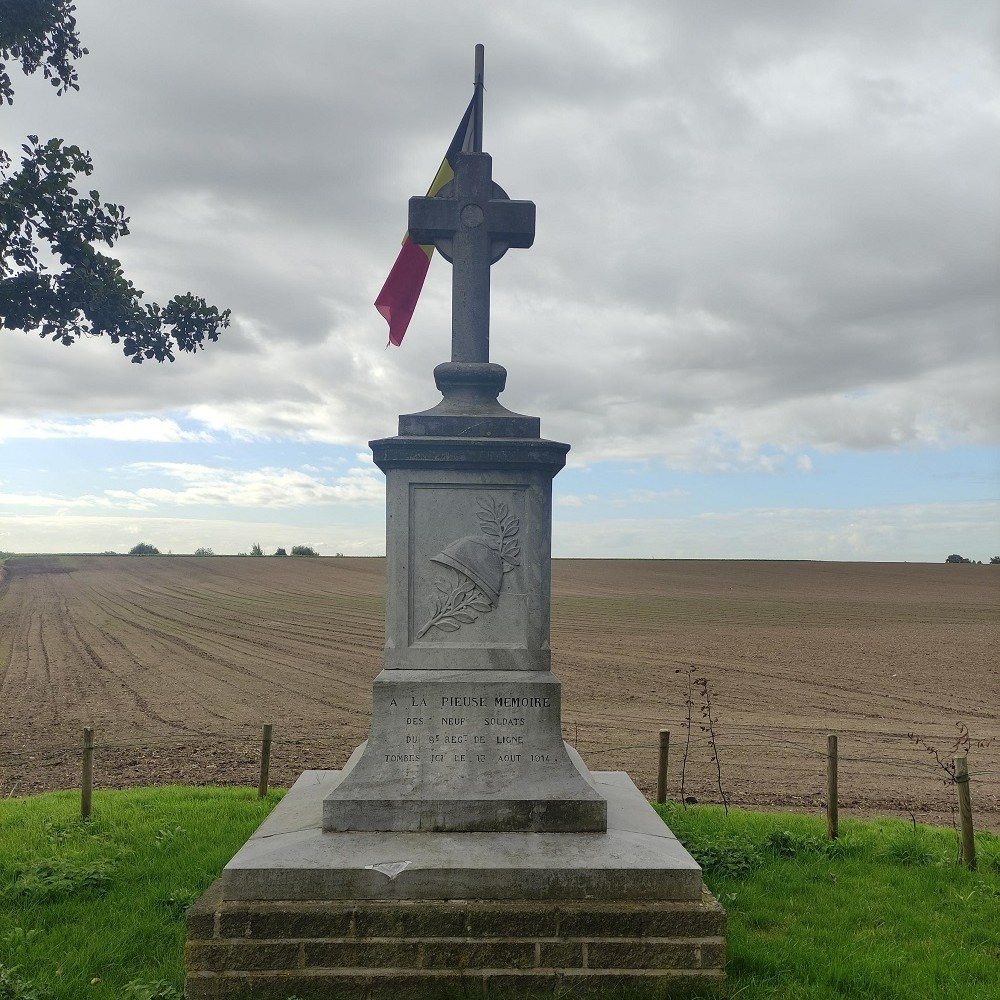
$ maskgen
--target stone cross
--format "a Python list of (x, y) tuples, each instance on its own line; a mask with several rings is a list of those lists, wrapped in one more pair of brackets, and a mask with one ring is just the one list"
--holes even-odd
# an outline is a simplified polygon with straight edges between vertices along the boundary
[(531, 201), (512, 201), (492, 179), (492, 160), (487, 153), (471, 152), (458, 154), (454, 180), (444, 187), (436, 197), (413, 197), (409, 203), (409, 230), (411, 238), (418, 244), (434, 245), (453, 266), (452, 329), (452, 362), (489, 363), (489, 326), (490, 266), (511, 247), (526, 248), (532, 246), (535, 226), (535, 205)]

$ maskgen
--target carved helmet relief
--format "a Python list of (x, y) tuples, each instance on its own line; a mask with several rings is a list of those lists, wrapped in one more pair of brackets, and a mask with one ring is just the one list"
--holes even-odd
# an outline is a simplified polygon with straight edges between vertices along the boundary
[(519, 527), (519, 519), (510, 514), (507, 504), (487, 496), (477, 498), (477, 516), (483, 534), (463, 536), (450, 543), (439, 553), (431, 558), (432, 562), (455, 571), (455, 577), (451, 582), (440, 580), (435, 583), (437, 594), (431, 596), (432, 612), (430, 618), (416, 636), (421, 639), (432, 627), (447, 632), (456, 631), (463, 625), (476, 621), (480, 614), (490, 613), (498, 606), (504, 575), (519, 565), (520, 546), (516, 537)]
[(451, 543), (430, 561), (454, 569), (472, 581), (487, 599), (492, 609), (497, 605), (503, 577), (503, 568), (499, 554), (486, 536), (466, 536)]

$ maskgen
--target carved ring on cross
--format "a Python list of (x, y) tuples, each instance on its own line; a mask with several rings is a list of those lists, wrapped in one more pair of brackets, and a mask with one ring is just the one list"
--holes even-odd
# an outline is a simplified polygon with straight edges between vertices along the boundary
[[(482, 223), (484, 217), (481, 207), (474, 203), (467, 203), (460, 211), (460, 219), (467, 227), (472, 228)], [(495, 264), (511, 248), (509, 243), (493, 239), (490, 243), (490, 264)], [(448, 263), (453, 263), (452, 251), (453, 239), (449, 237), (434, 240), (434, 245), (437, 250)], [(451, 180), (434, 197), (442, 199), (456, 199), (455, 181)], [(491, 200), (512, 200), (498, 183), (492, 182)], [(469, 211), (473, 209), (477, 212)]]

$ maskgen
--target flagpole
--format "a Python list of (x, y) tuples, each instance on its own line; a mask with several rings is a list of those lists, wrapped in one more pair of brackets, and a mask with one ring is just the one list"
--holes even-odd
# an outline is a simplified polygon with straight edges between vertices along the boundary
[(484, 49), (484, 44), (475, 44), (475, 98), (472, 152), (482, 152), (483, 131)]

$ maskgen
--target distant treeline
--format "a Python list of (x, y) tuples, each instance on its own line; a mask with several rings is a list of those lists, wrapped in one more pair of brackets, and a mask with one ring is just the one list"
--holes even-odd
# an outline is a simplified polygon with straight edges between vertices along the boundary
[[(152, 556), (162, 554), (156, 546), (146, 542), (139, 542), (129, 550), (128, 555), (141, 556)], [(319, 555), (311, 546), (303, 545), (296, 545), (292, 547), (290, 555), (295, 556), (315, 557)], [(237, 553), (237, 556), (264, 557), (265, 553), (259, 544), (254, 543), (249, 553), (243, 552)], [(208, 557), (216, 555), (212, 548), (200, 547), (194, 551), (193, 556)], [(285, 557), (289, 555), (285, 548), (279, 546), (272, 556)], [(109, 550), (103, 555), (117, 555), (118, 553)], [(343, 553), (337, 552), (336, 557), (342, 557)]]

